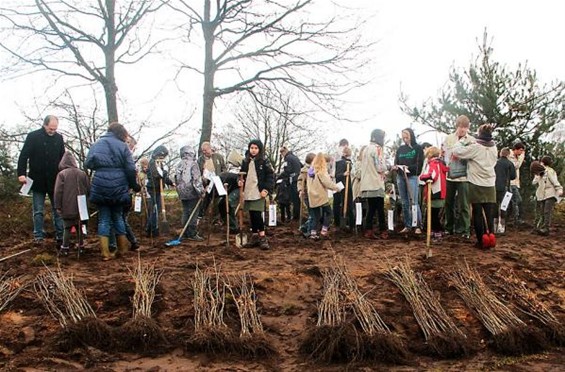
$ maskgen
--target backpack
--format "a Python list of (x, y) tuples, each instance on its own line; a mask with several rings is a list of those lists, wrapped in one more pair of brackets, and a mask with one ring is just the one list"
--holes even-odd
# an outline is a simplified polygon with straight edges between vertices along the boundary
[(178, 195), (181, 200), (194, 198), (197, 194), (193, 184), (192, 169), (193, 166), (196, 166), (196, 163), (192, 161), (181, 160), (181, 162), (177, 166), (175, 177), (176, 181), (176, 186)]

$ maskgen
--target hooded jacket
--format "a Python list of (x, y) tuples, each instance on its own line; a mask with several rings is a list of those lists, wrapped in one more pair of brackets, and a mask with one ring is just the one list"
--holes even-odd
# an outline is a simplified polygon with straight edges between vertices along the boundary
[(180, 150), (181, 161), (177, 164), (174, 178), (178, 195), (181, 200), (196, 199), (200, 197), (204, 192), (200, 170), (195, 159), (196, 154), (194, 150), (191, 146), (183, 146)]
[(59, 164), (59, 172), (55, 183), (54, 196), (54, 205), (55, 209), (60, 210), (61, 217), (66, 220), (74, 220), (78, 222), (80, 217), (79, 212), (77, 198), (78, 195), (88, 195), (90, 187), (90, 181), (88, 175), (77, 167), (77, 163), (71, 152), (66, 152), (61, 160)]
[(422, 170), (424, 158), (423, 150), (421, 146), (417, 143), (413, 130), (410, 128), (406, 128), (402, 131), (409, 131), (411, 144), (409, 145), (403, 143), (398, 149), (396, 153), (395, 158), (394, 165), (403, 165), (408, 167), (409, 173), (407, 176), (416, 176), (420, 175)]
[(149, 163), (147, 174), (147, 185), (146, 185), (148, 193), (150, 193), (153, 198), (160, 194), (161, 188), (161, 181), (163, 182), (163, 186), (166, 185), (173, 186), (174, 184), (172, 180), (170, 179), (167, 171), (163, 169), (163, 167), (158, 164), (157, 159), (163, 159), (168, 156), (169, 152), (165, 146), (161, 145), (153, 150)]
[(244, 179), (246, 179), (249, 168), (249, 165), (252, 158), (249, 151), (249, 147), (254, 144), (259, 148), (259, 153), (253, 158), (258, 181), (258, 186), (259, 192), (266, 189), (269, 194), (273, 194), (274, 184), (274, 172), (269, 162), (264, 155), (264, 148), (262, 142), (256, 139), (250, 141), (246, 155), (241, 166), (241, 172), (245, 172)]
[(323, 206), (329, 203), (328, 190), (339, 191), (338, 187), (331, 179), (327, 172), (323, 172), (319, 173), (308, 174), (307, 181), (309, 207), (312, 208)]
[(283, 172), (280, 174), (279, 178), (286, 180), (291, 184), (296, 185), (302, 166), (301, 162), (296, 155), (289, 151), (284, 158), (285, 164), (283, 168)]
[[(432, 194), (432, 200), (443, 200), (446, 198), (447, 172), (449, 171), (449, 167), (446, 166), (444, 161), (437, 157), (434, 157), (429, 160), (426, 167), (423, 172), (420, 176), (420, 180), (424, 181), (431, 180)], [(427, 188), (431, 186), (427, 182), (424, 187), (424, 200), (426, 200), (428, 191)], [(433, 192), (434, 189), (440, 189), (436, 192)]]
[(65, 153), (64, 142), (62, 135), (56, 132), (53, 136), (49, 136), (43, 127), (39, 129), (31, 132), (27, 136), (18, 159), (17, 168), (17, 176), (26, 176), (26, 171), (29, 161), (29, 170), (28, 175), (33, 181), (31, 191), (44, 192), (53, 194), (55, 182), (57, 176), (59, 163)]
[(129, 189), (139, 190), (139, 186), (136, 181), (136, 170), (132, 155), (126, 143), (119, 139), (114, 133), (108, 132), (101, 136), (99, 140), (92, 145), (85, 161), (86, 168), (95, 171), (91, 184), (90, 197), (91, 202), (98, 205), (120, 205), (125, 206), (131, 204)]

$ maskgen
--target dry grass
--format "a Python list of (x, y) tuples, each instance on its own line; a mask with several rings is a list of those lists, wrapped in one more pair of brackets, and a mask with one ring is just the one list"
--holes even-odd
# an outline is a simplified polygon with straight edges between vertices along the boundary
[(4, 272), (0, 277), (0, 312), (4, 310), (15, 297), (25, 288), (26, 284), (23, 279), (23, 276), (12, 277), (7, 274), (10, 272)]

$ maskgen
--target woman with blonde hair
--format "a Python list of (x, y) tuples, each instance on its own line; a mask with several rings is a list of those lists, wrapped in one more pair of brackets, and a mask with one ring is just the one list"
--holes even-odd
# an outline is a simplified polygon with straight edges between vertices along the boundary
[[(326, 157), (324, 153), (317, 153), (307, 174), (307, 181), (308, 199), (310, 204), (310, 208), (313, 213), (313, 221), (311, 227), (310, 238), (314, 240), (318, 240), (320, 236), (324, 237), (328, 237), (328, 231), (331, 221), (332, 213), (331, 208), (329, 203), (328, 190), (339, 191), (339, 187), (331, 179), (328, 173)], [(320, 235), (318, 235), (318, 225), (322, 224)]]

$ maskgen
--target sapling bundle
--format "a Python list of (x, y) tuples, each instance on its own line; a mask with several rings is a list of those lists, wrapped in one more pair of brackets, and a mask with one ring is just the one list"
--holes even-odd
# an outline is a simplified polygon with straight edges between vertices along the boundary
[(192, 284), (194, 295), (193, 303), (195, 312), (195, 334), (189, 342), (187, 346), (197, 350), (213, 353), (229, 352), (233, 350), (233, 342), (234, 338), (233, 334), (224, 321), (224, 315), (226, 291), (226, 285), (221, 277), (219, 268), (214, 265), (213, 269), (202, 270), (197, 266), (195, 270), (194, 277)]
[(237, 284), (228, 284), (228, 288), (234, 300), (239, 315), (240, 325), (239, 346), (234, 342), (235, 351), (244, 356), (254, 358), (268, 356), (274, 354), (275, 350), (265, 334), (257, 308), (257, 299), (252, 278), (246, 274), (241, 274), (237, 279)]
[(322, 299), (318, 306), (316, 326), (310, 330), (301, 345), (300, 350), (314, 360), (327, 363), (332, 362), (349, 362), (357, 359), (360, 355), (360, 344), (361, 340), (351, 321), (346, 319), (345, 300), (342, 290), (342, 273), (334, 267), (322, 270), (323, 284), (323, 292)]
[(343, 286), (345, 287), (346, 294), (356, 319), (362, 330), (362, 359), (385, 361), (393, 363), (405, 363), (407, 359), (407, 354), (406, 349), (402, 341), (397, 334), (392, 333), (390, 329), (382, 319), (374, 307), (364, 294), (361, 293), (356, 283), (345, 269), (345, 266), (342, 266), (341, 274)]
[(22, 291), (25, 286), (22, 284), (23, 279), (21, 276), (15, 277), (8, 276), (8, 271), (0, 276), (0, 312), (4, 310), (9, 304), (12, 300), (16, 298), (18, 294)]
[(59, 267), (55, 271), (45, 267), (44, 271), (38, 275), (34, 283), (34, 289), (39, 299), (54, 318), (58, 320), (63, 330), (58, 336), (57, 345), (61, 351), (69, 351), (77, 347), (87, 345), (99, 348), (110, 348), (112, 344), (112, 333), (110, 327), (98, 318), (82, 292), (75, 287), (72, 276), (66, 276)]
[(527, 325), (521, 320), (504, 304), (499, 300), (494, 292), (486, 285), (477, 271), (466, 263), (464, 265), (460, 264), (457, 270), (448, 275), (450, 280), (457, 290), (458, 294), (464, 301), (468, 307), (472, 309), (485, 327), (493, 335), (495, 348), (501, 353), (509, 355), (518, 355), (539, 352), (545, 348), (545, 339), (539, 329)]
[(407, 262), (402, 262), (394, 267), (389, 267), (387, 274), (388, 279), (394, 283), (399, 289), (411, 306), (415, 318), (423, 334), (430, 352), (439, 356), (447, 358), (461, 356), (467, 354), (469, 350), (467, 337), (454, 323), (428, 285), (420, 273), (415, 273)]
[(120, 330), (120, 346), (126, 351), (132, 351), (152, 354), (157, 353), (167, 347), (168, 343), (162, 330), (155, 320), (152, 317), (152, 306), (155, 300), (156, 288), (162, 275), (162, 271), (156, 269), (154, 264), (143, 265), (139, 257), (137, 264), (133, 269), (129, 268), (129, 273), (135, 285), (134, 295), (132, 299), (133, 313), (132, 319), (125, 323)]
[(496, 285), (504, 291), (520, 311), (526, 315), (536, 320), (539, 324), (541, 329), (545, 332), (547, 337), (553, 342), (559, 346), (565, 346), (565, 327), (547, 306), (527, 287), (526, 283), (516, 276), (512, 269), (504, 268), (497, 271), (495, 275), (496, 279)]

